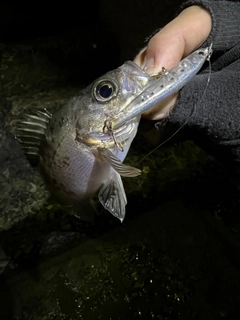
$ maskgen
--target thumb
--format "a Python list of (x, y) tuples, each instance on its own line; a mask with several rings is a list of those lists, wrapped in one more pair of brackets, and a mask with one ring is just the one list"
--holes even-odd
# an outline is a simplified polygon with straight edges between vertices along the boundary
[(160, 31), (151, 38), (146, 48), (139, 52), (139, 54), (135, 57), (134, 62), (138, 64), (145, 71), (150, 74), (154, 74), (160, 72), (163, 68), (170, 69), (176, 66), (183, 56), (185, 51), (185, 42), (183, 37), (181, 33), (176, 32), (176, 28), (170, 27), (167, 25)]
[(182, 58), (184, 54), (185, 48), (185, 42), (181, 34), (172, 31), (165, 28), (158, 33), (150, 40), (146, 49), (144, 53), (144, 58), (143, 58), (141, 66), (147, 73), (152, 74), (157, 73), (161, 71), (163, 67), (167, 69), (171, 69), (177, 65)]
[(211, 30), (212, 24), (211, 16), (209, 12), (200, 6), (191, 6), (182, 11), (176, 18), (167, 24), (167, 25), (151, 38), (146, 48), (141, 51), (137, 56), (134, 61), (142, 67), (150, 74), (157, 73), (162, 70), (162, 67), (170, 69), (176, 66), (181, 59), (189, 54), (203, 43), (207, 38)]

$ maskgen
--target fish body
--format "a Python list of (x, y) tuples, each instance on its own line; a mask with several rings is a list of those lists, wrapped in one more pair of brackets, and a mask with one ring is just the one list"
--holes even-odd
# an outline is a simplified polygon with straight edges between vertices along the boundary
[[(103, 133), (104, 122), (101, 126), (99, 133), (93, 129), (97, 137), (89, 134), (89, 128), (92, 120), (84, 119), (84, 113), (87, 110), (78, 111), (78, 102), (82, 102), (79, 96), (69, 102), (65, 107), (58, 110), (51, 119), (47, 127), (40, 146), (39, 155), (40, 169), (49, 190), (64, 202), (72, 205), (77, 208), (82, 202), (90, 200), (103, 184), (107, 191), (108, 204), (106, 201), (103, 191), (100, 190), (99, 199), (110, 212), (121, 220), (125, 214), (126, 197), (123, 186), (121, 181), (120, 174), (124, 175), (123, 169), (126, 169), (125, 176), (132, 175), (134, 176), (140, 174), (140, 170), (123, 165), (122, 163), (136, 134), (139, 122), (139, 116), (135, 117), (125, 126), (121, 127), (121, 129), (114, 133), (114, 140), (110, 132)], [(122, 149), (116, 145), (116, 141), (121, 144)]]
[[(152, 96), (148, 98), (146, 92), (154, 92), (156, 104), (159, 102), (159, 95), (155, 93), (161, 91), (160, 96), (166, 97), (179, 89), (180, 81), (176, 76), (169, 79), (167, 85), (165, 77), (152, 77), (133, 62), (128, 61), (120, 67), (103, 75), (83, 90), (52, 115), (45, 111), (37, 111), (32, 115), (25, 115), (25, 121), (20, 122), (17, 136), (27, 156), (39, 157), (39, 167), (49, 190), (61, 200), (76, 207), (91, 199), (96, 192), (102, 205), (116, 217), (123, 221), (125, 214), (125, 206), (127, 202), (121, 176), (133, 177), (140, 174), (141, 170), (122, 164), (127, 154), (132, 141), (136, 135), (141, 113), (147, 109), (147, 98), (150, 104), (149, 108), (154, 104)], [(181, 64), (174, 69), (175, 74), (180, 67), (180, 73), (184, 73), (188, 80), (194, 75), (193, 68), (189, 68), (189, 62), (196, 66), (194, 58), (186, 63), (182, 60)], [(195, 68), (195, 75), (207, 57), (204, 50), (204, 55)], [(169, 90), (169, 82), (174, 89)], [(143, 105), (142, 96), (146, 97)], [(136, 108), (136, 103), (141, 106)]]

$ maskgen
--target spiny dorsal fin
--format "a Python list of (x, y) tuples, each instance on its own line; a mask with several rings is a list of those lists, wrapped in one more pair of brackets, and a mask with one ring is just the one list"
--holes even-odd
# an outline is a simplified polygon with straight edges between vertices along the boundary
[(18, 121), (16, 131), (16, 137), (21, 145), (22, 148), (26, 156), (31, 163), (37, 165), (39, 158), (39, 149), (41, 142), (43, 136), (44, 136), (46, 128), (52, 116), (52, 114), (45, 109), (41, 110), (33, 110), (33, 114), (26, 114), (23, 119)]

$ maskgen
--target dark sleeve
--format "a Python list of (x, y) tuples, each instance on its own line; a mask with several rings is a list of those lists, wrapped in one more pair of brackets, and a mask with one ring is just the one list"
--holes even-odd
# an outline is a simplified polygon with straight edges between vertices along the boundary
[(222, 158), (232, 159), (240, 162), (240, 70), (240, 59), (236, 62), (220, 71), (212, 73), (210, 77), (210, 81), (207, 85), (209, 74), (200, 74), (194, 77), (180, 92), (178, 100), (173, 110), (167, 118), (158, 124), (163, 129), (166, 124), (179, 128), (187, 122), (186, 127), (190, 137), (196, 141), (205, 149)]
[(185, 129), (188, 133), (188, 137), (198, 142), (200, 146), (218, 156), (222, 159), (233, 159), (240, 162), (240, 31), (240, 3), (224, 1), (200, 1), (188, 1), (182, 7), (182, 9), (194, 4), (201, 5), (211, 12), (213, 23), (212, 31), (206, 42), (209, 44), (213, 41), (213, 51), (219, 50), (218, 58), (212, 63), (212, 70), (208, 86), (207, 87), (209, 73), (204, 70), (193, 78), (184, 88), (180, 90), (178, 100), (172, 111), (168, 117), (158, 123), (158, 127), (164, 132), (166, 128), (172, 127), (179, 128), (184, 124)]
[(191, 0), (184, 3), (181, 7), (181, 11), (187, 7), (194, 5), (199, 5), (203, 7), (209, 11), (212, 17), (212, 29), (209, 37), (204, 45), (208, 46), (213, 42), (213, 50), (221, 50), (219, 51), (227, 50), (234, 46), (238, 43), (240, 43), (240, 2), (224, 1), (213, 0), (208, 1), (202, 0)]

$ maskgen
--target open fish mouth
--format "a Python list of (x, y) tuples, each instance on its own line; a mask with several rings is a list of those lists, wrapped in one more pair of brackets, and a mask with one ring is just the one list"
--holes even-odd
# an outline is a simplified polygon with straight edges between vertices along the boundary
[(129, 72), (132, 73), (133, 73), (133, 69), (136, 69), (138, 75), (142, 73), (145, 75), (146, 75), (146, 72), (138, 65), (134, 62), (130, 60), (126, 62), (126, 65), (129, 65)]
[(124, 124), (120, 127), (115, 130), (111, 134), (111, 129), (109, 132), (109, 125), (110, 127), (112, 123), (104, 125), (106, 126), (106, 133), (104, 126), (102, 132), (94, 132), (90, 133), (91, 138), (95, 140), (98, 140), (104, 143), (107, 143), (112, 141), (112, 137), (113, 133), (116, 140), (122, 140), (120, 141), (126, 140), (131, 136), (136, 129), (136, 124), (137, 126), (140, 120), (140, 116), (137, 116)]

